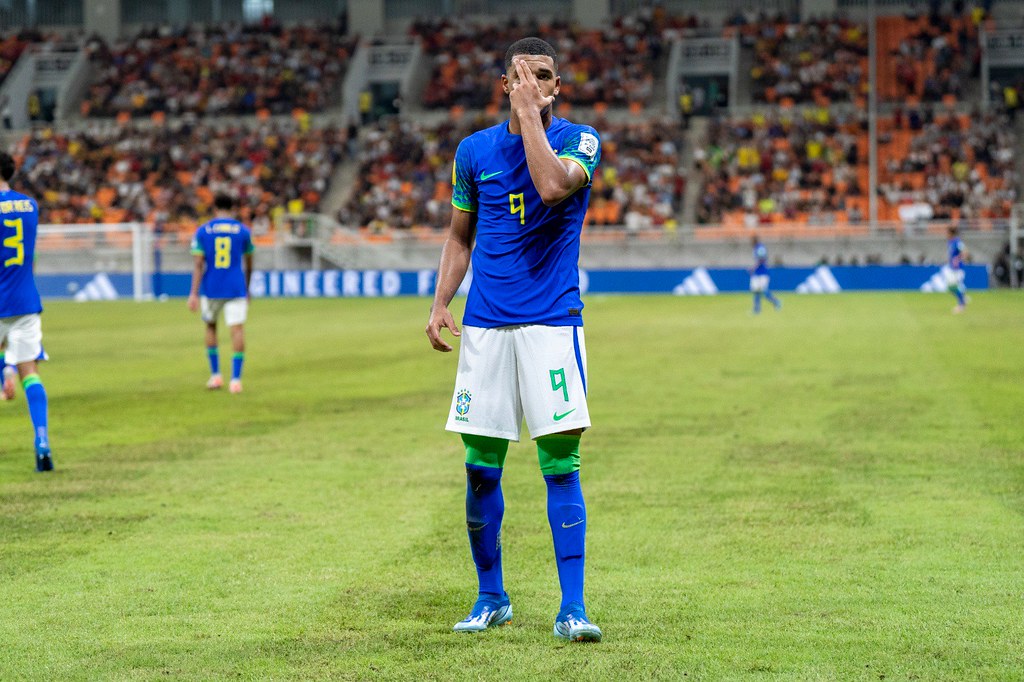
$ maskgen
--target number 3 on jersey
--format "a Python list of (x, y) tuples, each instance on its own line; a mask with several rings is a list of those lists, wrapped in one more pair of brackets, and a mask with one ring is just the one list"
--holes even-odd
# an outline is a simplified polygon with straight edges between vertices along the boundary
[(519, 221), (521, 225), (525, 225), (525, 208), (524, 193), (510, 194), (509, 193), (510, 213), (514, 215), (518, 213), (519, 217)]
[(3, 239), (3, 246), (11, 248), (15, 250), (15, 255), (9, 258), (4, 261), (4, 266), (20, 265), (24, 265), (24, 245), (23, 222), (21, 218), (15, 219), (7, 219), (3, 221), (5, 227), (14, 229), (15, 235)]
[(230, 237), (223, 236), (214, 238), (214, 267), (217, 269), (225, 269), (230, 267), (231, 257), (231, 241)]

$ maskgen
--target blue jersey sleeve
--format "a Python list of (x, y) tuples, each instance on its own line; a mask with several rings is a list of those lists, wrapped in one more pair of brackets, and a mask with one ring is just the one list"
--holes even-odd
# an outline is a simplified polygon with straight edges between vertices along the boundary
[(478, 209), (478, 197), (476, 184), (473, 178), (473, 167), (471, 150), (467, 140), (462, 140), (457, 149), (453, 166), (452, 177), (453, 190), (452, 205), (461, 210), (475, 213)]
[(562, 148), (558, 153), (558, 158), (569, 159), (580, 165), (586, 171), (588, 186), (592, 180), (593, 174), (600, 160), (601, 150), (601, 140), (595, 129), (589, 126), (578, 125), (568, 132), (563, 140)]

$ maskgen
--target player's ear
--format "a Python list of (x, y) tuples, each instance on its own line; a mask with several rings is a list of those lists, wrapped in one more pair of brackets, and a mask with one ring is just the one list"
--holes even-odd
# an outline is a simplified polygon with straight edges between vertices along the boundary
[(560, 89), (560, 77), (556, 75), (555, 77), (554, 84), (553, 96), (558, 96)]
[(510, 93), (510, 82), (508, 77), (506, 74), (502, 74), (501, 79), (503, 91), (506, 95)]

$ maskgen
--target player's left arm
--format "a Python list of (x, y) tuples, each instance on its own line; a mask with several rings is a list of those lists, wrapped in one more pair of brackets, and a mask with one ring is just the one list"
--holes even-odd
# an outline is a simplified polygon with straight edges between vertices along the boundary
[(245, 282), (246, 296), (247, 300), (250, 296), (250, 285), (253, 268), (253, 255), (255, 248), (250, 235), (248, 235), (242, 262)]
[(189, 310), (193, 312), (197, 311), (199, 306), (199, 293), (201, 281), (205, 270), (205, 254), (201, 245), (197, 234), (193, 239), (190, 250), (193, 256), (194, 264), (191, 281), (190, 291), (187, 303)]
[(190, 292), (187, 303), (189, 310), (193, 312), (197, 311), (199, 306), (199, 290), (205, 267), (205, 255), (194, 255), (194, 266), (192, 275)]
[(545, 206), (555, 206), (589, 183), (590, 179), (585, 169), (575, 160), (558, 157), (549, 144), (540, 113), (546, 102), (549, 107), (555, 98), (542, 95), (535, 74), (522, 61), (514, 60), (518, 78), (513, 87), (512, 101), (520, 122), (528, 168), (533, 182)]

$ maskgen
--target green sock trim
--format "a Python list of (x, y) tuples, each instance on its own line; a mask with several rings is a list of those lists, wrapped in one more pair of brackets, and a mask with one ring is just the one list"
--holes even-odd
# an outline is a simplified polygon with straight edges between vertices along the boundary
[(556, 434), (542, 437), (536, 439), (539, 461), (541, 470), (544, 475), (561, 475), (571, 473), (580, 469), (580, 449), (581, 435), (574, 435)]
[(42, 383), (38, 374), (30, 374), (23, 378), (22, 383), (23, 390), (33, 385), (40, 384)]
[(495, 468), (502, 468), (506, 459), (509, 441), (504, 439), (468, 434), (462, 434), (462, 438), (466, 451), (466, 464)]
[(234, 353), (233, 354), (233, 358), (236, 359), (243, 358), (244, 360), (244, 352), (236, 352)]

